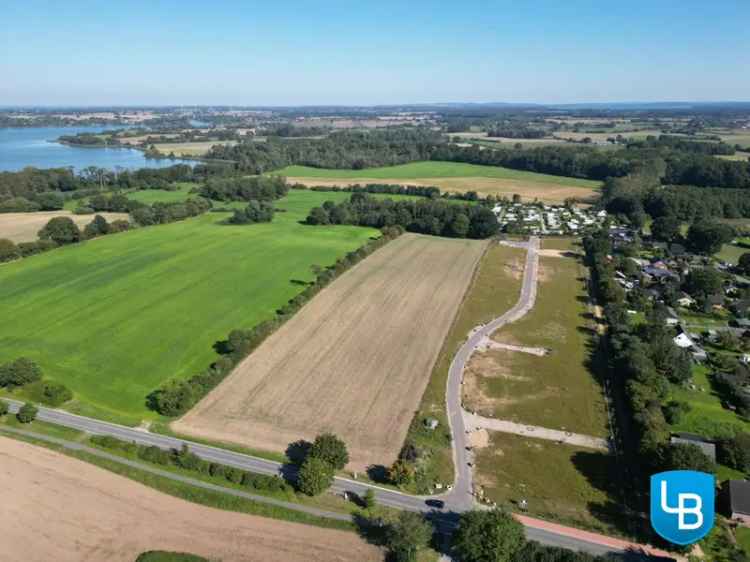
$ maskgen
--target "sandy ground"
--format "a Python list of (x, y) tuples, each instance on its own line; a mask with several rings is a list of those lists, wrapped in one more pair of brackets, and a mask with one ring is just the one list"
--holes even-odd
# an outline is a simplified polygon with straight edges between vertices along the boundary
[(357, 178), (345, 179), (298, 177), (288, 177), (288, 183), (300, 183), (310, 187), (319, 186), (339, 186), (343, 187), (356, 184), (364, 185), (369, 183), (380, 184), (408, 185), (421, 186), (438, 186), (442, 191), (457, 192), (475, 191), (483, 195), (492, 194), (510, 198), (514, 194), (520, 194), (523, 200), (530, 201), (536, 199), (549, 203), (562, 203), (569, 198), (576, 198), (580, 200), (592, 200), (599, 197), (599, 192), (591, 188), (560, 185), (553, 183), (511, 179), (478, 177), (407, 179)]
[(353, 561), (378, 561), (384, 558), (378, 549), (365, 543), (354, 534), (208, 508), (169, 496), (95, 466), (46, 449), (0, 436), (0, 486), (3, 490), (0, 512), (2, 559), (32, 562), (133, 562), (141, 552), (154, 549), (189, 552), (223, 562), (246, 561), (260, 562)]
[[(75, 215), (69, 211), (44, 211), (46, 212), (22, 213), (0, 213), (0, 238), (6, 238), (18, 243), (38, 240), (38, 231), (42, 229), (50, 219), (59, 216), (69, 216), (81, 229), (92, 221), (95, 215)], [(120, 219), (128, 220), (128, 213), (98, 213), (105, 217), (110, 222)]]
[(414, 412), (417, 408), (438, 353), (487, 242), (404, 234), (338, 278), (255, 351), (220, 385), (172, 427), (178, 432), (270, 450), (284, 451), (287, 445), (301, 438), (312, 440), (319, 432), (332, 431), (343, 438), (350, 449), (350, 469), (360, 470), (371, 464), (390, 464), (398, 455)]

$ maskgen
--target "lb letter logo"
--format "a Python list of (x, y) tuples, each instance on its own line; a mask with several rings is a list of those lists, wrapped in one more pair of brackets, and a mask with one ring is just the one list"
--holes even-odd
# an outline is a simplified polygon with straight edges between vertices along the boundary
[(695, 543), (709, 533), (714, 523), (715, 495), (715, 481), (714, 476), (699, 471), (669, 471), (652, 475), (650, 483), (650, 515), (652, 527), (661, 537), (675, 544), (684, 545)]

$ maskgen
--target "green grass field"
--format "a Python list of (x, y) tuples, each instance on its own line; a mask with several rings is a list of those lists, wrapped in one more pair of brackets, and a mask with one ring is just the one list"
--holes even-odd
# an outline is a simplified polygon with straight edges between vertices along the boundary
[(744, 248), (740, 246), (731, 244), (723, 244), (721, 251), (714, 255), (715, 257), (725, 262), (733, 264), (737, 264), (741, 255), (750, 252), (750, 248)]
[[(504, 350), (491, 350), (484, 354), (485, 373), (479, 368), (473, 368), (479, 382), (479, 395), (472, 395), (467, 404), (483, 414), (493, 414), (496, 418), (598, 436), (607, 436), (606, 411), (602, 391), (591, 370), (590, 361), (591, 328), (593, 321), (587, 309), (584, 278), (586, 269), (575, 258), (541, 257), (540, 262), (540, 281), (535, 306), (526, 316), (496, 332), (492, 338), (499, 342), (545, 348), (550, 350), (548, 355), (541, 357), (529, 354)], [(550, 244), (558, 249), (568, 249), (564, 240), (558, 239)]]
[(402, 165), (356, 170), (322, 169), (303, 166), (290, 166), (271, 173), (278, 175), (283, 175), (291, 178), (296, 177), (349, 179), (354, 178), (412, 179), (478, 177), (503, 179), (524, 180), (535, 182), (596, 189), (600, 186), (601, 182), (590, 180), (515, 170), (501, 167), (438, 161), (422, 161)]
[(0, 317), (7, 320), (0, 325), (0, 362), (25, 355), (39, 362), (47, 378), (63, 382), (76, 393), (70, 410), (131, 423), (157, 417), (145, 407), (145, 396), (167, 379), (187, 377), (204, 369), (217, 357), (211, 346), (235, 328), (248, 328), (274, 315), (274, 311), (303, 289), (299, 282), (312, 280), (311, 264), (326, 266), (363, 244), (378, 231), (359, 227), (310, 227), (299, 224), (310, 208), (327, 200), (344, 200), (350, 194), (293, 191), (275, 206), (287, 210), (276, 214), (273, 223), (241, 226), (219, 225), (226, 213), (211, 213), (185, 221), (121, 233), (48, 252), (0, 267)]
[(673, 387), (670, 398), (682, 402), (686, 402), (691, 408), (689, 412), (683, 415), (680, 422), (671, 427), (675, 431), (682, 431), (694, 433), (710, 438), (726, 437), (738, 431), (750, 432), (750, 424), (734, 412), (723, 407), (721, 398), (710, 379), (709, 369), (702, 365), (694, 365), (693, 370), (693, 382), (696, 386), (696, 390), (680, 387)]
[(478, 450), (477, 459), (476, 481), (483, 487), (486, 497), (500, 505), (507, 505), (516, 510), (515, 504), (525, 498), (528, 503), (528, 514), (563, 523), (587, 528), (603, 532), (612, 532), (617, 511), (610, 497), (616, 495), (615, 485), (610, 476), (614, 459), (609, 454), (548, 441), (501, 433), (492, 433), (489, 446)]

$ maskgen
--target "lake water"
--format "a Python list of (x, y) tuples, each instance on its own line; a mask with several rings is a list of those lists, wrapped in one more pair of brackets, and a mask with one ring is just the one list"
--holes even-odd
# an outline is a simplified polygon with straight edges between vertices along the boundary
[(71, 166), (78, 170), (91, 166), (109, 169), (121, 168), (134, 169), (147, 167), (152, 168), (166, 167), (180, 162), (191, 163), (191, 161), (163, 159), (147, 159), (141, 151), (127, 148), (99, 148), (77, 147), (51, 142), (63, 135), (72, 135), (82, 132), (102, 132), (107, 127), (92, 127), (62, 127), (0, 128), (0, 171), (17, 171), (29, 166), (40, 168), (66, 167)]

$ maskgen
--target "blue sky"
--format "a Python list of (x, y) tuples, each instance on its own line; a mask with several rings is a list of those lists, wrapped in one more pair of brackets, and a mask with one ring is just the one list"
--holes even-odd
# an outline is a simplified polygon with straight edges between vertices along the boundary
[(70, 1), (3, 0), (0, 15), (0, 105), (211, 104), (273, 105), (312, 104), (377, 104), (456, 101), (563, 102), (750, 100), (750, 0), (660, 0), (616, 2), (586, 0), (463, 2), (405, 0), (307, 2), (290, 0), (264, 1)]

